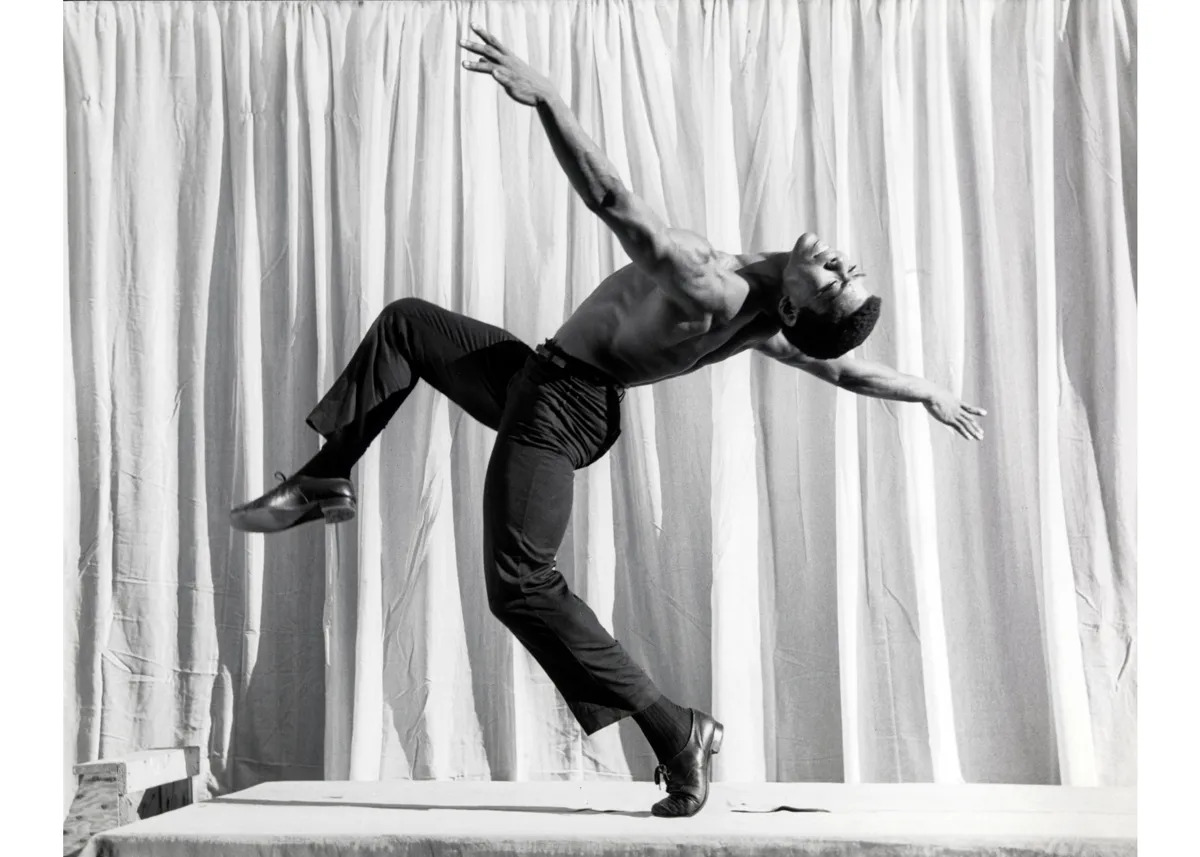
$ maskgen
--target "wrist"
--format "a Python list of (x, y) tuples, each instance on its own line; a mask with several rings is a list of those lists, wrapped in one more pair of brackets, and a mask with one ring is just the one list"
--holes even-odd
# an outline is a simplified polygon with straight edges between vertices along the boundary
[(919, 400), (922, 404), (930, 405), (936, 403), (946, 392), (943, 388), (929, 381), (922, 379), (918, 392)]
[(536, 106), (546, 108), (552, 111), (556, 111), (565, 107), (565, 103), (560, 94), (547, 82), (544, 86), (540, 87), (536, 97)]

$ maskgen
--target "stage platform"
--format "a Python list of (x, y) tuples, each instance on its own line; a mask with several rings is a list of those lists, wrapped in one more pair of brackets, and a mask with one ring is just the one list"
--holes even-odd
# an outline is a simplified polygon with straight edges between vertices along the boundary
[(714, 785), (707, 809), (691, 820), (654, 819), (647, 810), (663, 794), (650, 783), (574, 782), (389, 782), (286, 782), (266, 784), (181, 809), (94, 837), (83, 854), (107, 857), (259, 857), (263, 855), (422, 855), (863, 855), (1080, 855), (1135, 855), (1136, 811), (1134, 790), (990, 785), (940, 786), (924, 784), (881, 785), (803, 784)]

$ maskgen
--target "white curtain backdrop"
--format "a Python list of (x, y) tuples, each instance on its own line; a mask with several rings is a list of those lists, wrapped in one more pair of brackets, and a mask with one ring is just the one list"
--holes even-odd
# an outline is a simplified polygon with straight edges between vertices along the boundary
[(309, 458), (319, 441), (302, 421), (387, 301), (413, 294), (503, 326), (531, 344), (548, 336), (604, 275), (626, 262), (613, 236), (574, 197), (530, 109), (511, 103), (491, 80), (462, 71), (456, 40), (477, 20), (549, 75), (634, 189), (676, 225), (705, 233), (723, 250), (786, 249), (808, 228), (860, 259), (886, 313), (860, 354), (936, 380), (989, 410), (986, 441), (971, 445), (930, 420), (920, 406), (860, 398), (753, 355), (627, 395), (622, 442), (576, 480), (574, 520), (560, 558), (566, 577), (674, 700), (713, 711), (728, 727), (716, 774), (721, 780), (1002, 782), (1128, 785), (1135, 781), (1135, 11), (1132, 0), (754, 0), (517, 2), (78, 2), (64, 4), (69, 282), (65, 584), (67, 763), (156, 746), (199, 743), (220, 791), (280, 778), (648, 779), (654, 760), (630, 721), (585, 739), (544, 674), (488, 612), (481, 569), (481, 488), (493, 434), (422, 386), (356, 470), (360, 516), (330, 536), (313, 526), (270, 538), (231, 531), (226, 511)]

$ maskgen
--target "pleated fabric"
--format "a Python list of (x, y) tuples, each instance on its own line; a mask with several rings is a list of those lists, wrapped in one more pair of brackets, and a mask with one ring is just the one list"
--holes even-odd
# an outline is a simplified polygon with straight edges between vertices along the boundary
[(1136, 622), (1135, 6), (1132, 0), (766, 0), (514, 2), (81, 2), (64, 4), (68, 292), (65, 596), (66, 764), (159, 745), (201, 744), (214, 792), (280, 779), (648, 779), (654, 766), (648, 745), (629, 721), (585, 739), (541, 669), (488, 613), (482, 575), (481, 491), (493, 433), (421, 386), (356, 469), (360, 515), (334, 533), (315, 526), (268, 538), (231, 531), (226, 512), (311, 456), (319, 439), (302, 423), (382, 306), (415, 295), (507, 328), (531, 344), (550, 335), (605, 275), (626, 262), (618, 242), (573, 194), (532, 112), (462, 66), (457, 40), (477, 20), (549, 77), (631, 186), (675, 226), (700, 231), (725, 251), (783, 250), (811, 229), (861, 262), (886, 314), (858, 355), (930, 378), (989, 410), (983, 444), (963, 442), (914, 405), (860, 398), (752, 354), (626, 396), (623, 439), (608, 457), (576, 476), (574, 518), (559, 559), (566, 578), (672, 699), (714, 712), (728, 727), (715, 772), (720, 780), (997, 782), (1129, 785), (1135, 782)]

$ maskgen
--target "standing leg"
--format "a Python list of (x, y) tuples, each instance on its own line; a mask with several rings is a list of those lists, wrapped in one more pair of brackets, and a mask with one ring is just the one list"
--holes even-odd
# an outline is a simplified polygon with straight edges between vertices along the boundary
[(666, 779), (668, 795), (651, 808), (655, 816), (693, 816), (707, 802), (710, 756), (719, 750), (724, 728), (709, 715), (681, 707), (664, 696), (624, 649), (601, 624), (588, 605), (570, 591), (555, 562), (571, 513), (574, 470), (588, 465), (607, 450), (615, 437), (611, 421), (620, 414), (617, 395), (541, 371), (533, 364), (514, 379), (485, 479), (484, 511), (486, 580), (490, 609), (542, 666), (588, 735), (630, 714), (642, 729), (660, 762), (655, 774), (656, 782)]
[(547, 672), (587, 734), (651, 706), (662, 695), (646, 674), (601, 624), (591, 609), (569, 589), (556, 564), (556, 556), (571, 515), (574, 467), (563, 453), (516, 442), (502, 428), (490, 460), (485, 483), (484, 510), (486, 580), (490, 608)]

